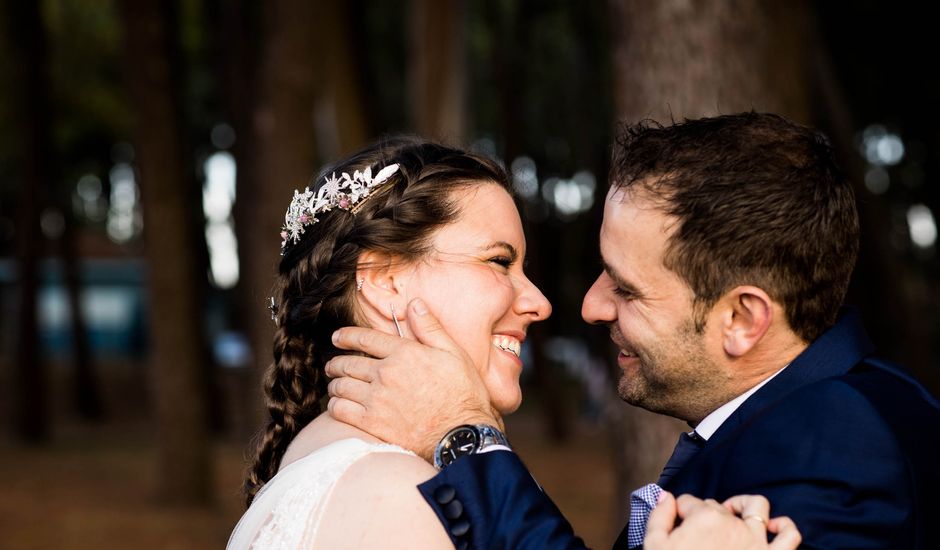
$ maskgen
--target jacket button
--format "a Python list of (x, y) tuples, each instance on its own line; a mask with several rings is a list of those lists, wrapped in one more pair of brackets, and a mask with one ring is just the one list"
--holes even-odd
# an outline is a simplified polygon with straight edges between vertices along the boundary
[(470, 529), (470, 523), (466, 519), (462, 519), (453, 523), (450, 528), (451, 534), (456, 537), (460, 537), (466, 534)]
[(455, 488), (449, 485), (441, 485), (435, 489), (434, 493), (434, 497), (437, 502), (442, 505), (446, 505), (454, 499), (456, 495), (456, 491)]
[(462, 515), (463, 511), (463, 504), (456, 498), (443, 507), (443, 512), (445, 516), (449, 519), (457, 519)]

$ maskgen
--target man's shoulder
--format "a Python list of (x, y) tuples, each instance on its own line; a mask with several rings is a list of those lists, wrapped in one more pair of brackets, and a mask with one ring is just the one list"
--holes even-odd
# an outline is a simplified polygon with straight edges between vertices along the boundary
[[(940, 444), (922, 438), (940, 423), (940, 409), (930, 394), (913, 379), (878, 365), (860, 364), (847, 373), (817, 381), (798, 388), (743, 421), (721, 446), (725, 448), (714, 456), (724, 456), (730, 469), (740, 468), (761, 476), (760, 470), (770, 466), (781, 471), (826, 472), (837, 470), (850, 476), (865, 472), (870, 473), (880, 468), (890, 477), (928, 457), (940, 458)], [(754, 456), (761, 456), (760, 465), (755, 463)]]
[[(802, 419), (811, 424), (824, 428), (829, 424), (840, 424), (844, 422), (865, 423), (879, 420), (890, 425), (897, 424), (896, 418), (900, 412), (909, 421), (913, 417), (923, 418), (915, 424), (927, 424), (940, 418), (940, 404), (921, 383), (899, 366), (879, 360), (867, 360), (860, 363), (846, 373), (814, 382), (798, 388), (769, 407), (764, 413), (771, 419), (780, 415), (792, 423)], [(905, 426), (892, 426), (898, 429)]]
[(784, 434), (796, 431), (811, 439), (815, 433), (827, 438), (832, 430), (847, 435), (864, 430), (870, 443), (872, 438), (899, 430), (908, 430), (940, 421), (940, 406), (921, 384), (900, 370), (894, 370), (865, 362), (843, 374), (806, 384), (781, 397), (745, 421), (739, 434), (745, 436), (760, 431)]
[[(792, 516), (804, 530), (805, 540), (817, 542), (821, 546), (855, 547), (859, 543), (837, 538), (849, 533), (860, 537), (864, 530), (846, 527), (857, 524), (899, 537), (924, 532), (925, 521), (918, 510), (937, 510), (933, 497), (940, 488), (940, 476), (936, 464), (940, 463), (940, 442), (930, 436), (940, 419), (940, 408), (921, 384), (901, 371), (865, 361), (846, 373), (801, 386), (747, 419), (722, 445), (722, 449), (711, 457), (710, 466), (717, 475), (711, 490), (720, 498), (740, 493), (763, 493), (780, 512)], [(828, 539), (838, 543), (823, 544)]]

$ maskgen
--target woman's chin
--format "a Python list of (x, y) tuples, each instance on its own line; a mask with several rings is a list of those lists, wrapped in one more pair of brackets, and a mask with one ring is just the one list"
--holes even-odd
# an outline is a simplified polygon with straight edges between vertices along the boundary
[(508, 391), (505, 395), (495, 396), (491, 396), (491, 403), (496, 410), (503, 416), (509, 415), (520, 408), (522, 401), (522, 396), (521, 391), (517, 391), (511, 394)]

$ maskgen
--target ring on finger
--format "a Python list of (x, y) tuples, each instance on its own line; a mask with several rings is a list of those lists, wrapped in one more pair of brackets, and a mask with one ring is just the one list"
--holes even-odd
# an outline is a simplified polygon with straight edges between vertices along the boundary
[(759, 521), (766, 529), (767, 525), (767, 520), (762, 517), (758, 515), (755, 515), (751, 514), (753, 515), (749, 515), (742, 517), (743, 521), (747, 521), (752, 519), (755, 520)]

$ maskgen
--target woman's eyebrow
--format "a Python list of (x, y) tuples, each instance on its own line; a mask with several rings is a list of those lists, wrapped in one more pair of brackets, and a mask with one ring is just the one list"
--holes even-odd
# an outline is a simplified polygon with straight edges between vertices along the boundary
[(511, 261), (515, 261), (519, 255), (517, 250), (514, 246), (507, 242), (503, 241), (496, 241), (485, 246), (480, 249), (483, 252), (491, 250), (495, 248), (502, 248), (508, 252)]

